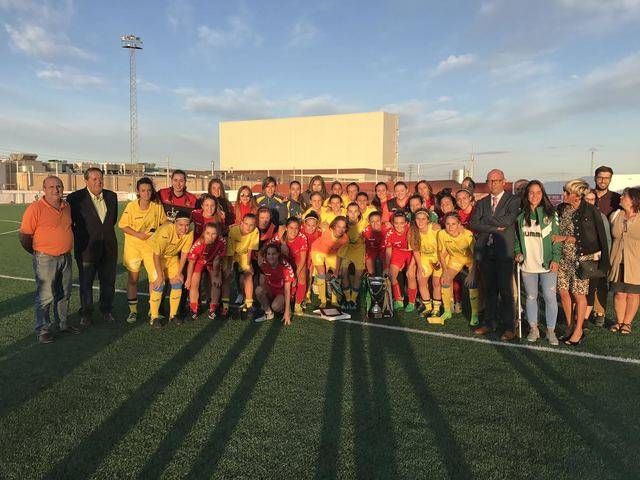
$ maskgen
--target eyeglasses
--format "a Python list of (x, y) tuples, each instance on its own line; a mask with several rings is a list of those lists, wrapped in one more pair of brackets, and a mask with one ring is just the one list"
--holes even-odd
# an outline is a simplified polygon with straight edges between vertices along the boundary
[(596, 182), (597, 181), (602, 180), (611, 180), (612, 177), (610, 176), (599, 176), (595, 177)]

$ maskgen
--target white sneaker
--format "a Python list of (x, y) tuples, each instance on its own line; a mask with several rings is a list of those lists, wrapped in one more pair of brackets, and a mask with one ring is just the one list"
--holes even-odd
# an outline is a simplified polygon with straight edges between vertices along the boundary
[(559, 341), (555, 333), (555, 329), (551, 328), (547, 328), (547, 337), (549, 344), (553, 346), (557, 346), (559, 345)]
[(255, 323), (261, 323), (269, 320), (273, 320), (275, 316), (274, 311), (269, 311), (271, 312), (265, 312), (262, 316), (258, 317), (257, 316), (254, 320)]
[(536, 326), (531, 326), (529, 333), (527, 336), (527, 340), (532, 343), (537, 341), (540, 337), (539, 328)]

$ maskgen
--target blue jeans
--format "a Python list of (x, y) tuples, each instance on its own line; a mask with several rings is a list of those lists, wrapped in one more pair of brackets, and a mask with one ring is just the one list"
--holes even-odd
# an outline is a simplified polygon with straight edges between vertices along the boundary
[[(59, 256), (53, 256), (38, 252), (35, 252), (32, 259), (36, 282), (35, 307), (35, 335), (53, 330), (56, 326), (61, 330), (67, 328), (67, 322), (72, 283), (72, 260), (71, 253), (64, 254)], [(50, 318), (50, 309), (52, 303), (53, 305), (54, 323)]]
[(550, 272), (543, 273), (528, 273), (522, 272), (522, 280), (526, 296), (525, 308), (529, 325), (533, 327), (537, 326), (538, 320), (538, 297), (539, 287), (542, 291), (543, 297), (545, 304), (545, 315), (547, 328), (555, 328), (558, 313), (557, 292), (557, 272)]

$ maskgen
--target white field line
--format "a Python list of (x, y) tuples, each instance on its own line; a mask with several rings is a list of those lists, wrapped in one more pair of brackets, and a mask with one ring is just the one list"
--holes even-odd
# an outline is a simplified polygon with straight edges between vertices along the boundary
[[(598, 360), (629, 364), (640, 365), (640, 359), (634, 358), (611, 356), (590, 353), (565, 349), (515, 343), (493, 340), (482, 338), (465, 336), (449, 333), (428, 331), (406, 327), (365, 322), (345, 319), (346, 320), (335, 320), (338, 322), (356, 325), (366, 328), (376, 328), (428, 336), (476, 343), (500, 347), (539, 351), (543, 352)], [(32, 278), (19, 277), (4, 275), (0, 275), (0, 279), (4, 279), (20, 281), (35, 282)], [(319, 315), (304, 314), (296, 316), (317, 319), (321, 319)], [(120, 289), (116, 289), (116, 293), (126, 293), (126, 290)], [(138, 296), (148, 296), (148, 293), (143, 292), (139, 292)], [(94, 285), (93, 289), (97, 290), (100, 288)], [(79, 287), (79, 284), (73, 284), (74, 287)]]
[(12, 230), (5, 232), (0, 233), (0, 235), (5, 235), (13, 233), (19, 232), (19, 229), (14, 229), (16, 230)]
[(19, 224), (22, 222), (14, 220), (0, 219), (0, 222), (14, 223)]

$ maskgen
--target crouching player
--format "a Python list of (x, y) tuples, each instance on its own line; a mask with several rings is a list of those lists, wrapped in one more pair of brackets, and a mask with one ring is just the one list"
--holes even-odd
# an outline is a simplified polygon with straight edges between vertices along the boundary
[[(347, 210), (348, 228), (347, 233), (349, 241), (343, 255), (341, 262), (342, 271), (341, 276), (343, 280), (344, 284), (345, 303), (344, 308), (347, 310), (356, 310), (356, 302), (359, 292), (360, 283), (363, 272), (365, 268), (365, 242), (362, 233), (368, 224), (363, 220), (358, 203), (353, 202), (348, 205)], [(351, 277), (349, 269), (353, 264), (353, 277)]]
[(162, 326), (159, 311), (165, 280), (169, 279), (170, 287), (169, 301), (170, 305), (169, 320), (180, 326), (184, 321), (177, 316), (180, 303), (184, 278), (182, 273), (187, 260), (188, 254), (193, 242), (193, 232), (189, 230), (190, 222), (189, 213), (178, 211), (174, 223), (166, 223), (160, 226), (147, 242), (148, 249), (143, 260), (150, 284), (150, 322), (153, 327), (158, 328)]
[(307, 265), (308, 243), (306, 235), (301, 232), (300, 220), (295, 217), (290, 217), (286, 223), (286, 228), (282, 235), (278, 234), (275, 236), (273, 243), (280, 246), (281, 254), (284, 259), (286, 259), (293, 269), (296, 280), (294, 313), (298, 315), (303, 314), (303, 310), (302, 303), (305, 299), (307, 288)]
[(368, 215), (368, 226), (363, 230), (362, 234), (365, 244), (365, 265), (369, 275), (377, 275), (385, 269), (385, 240), (386, 232), (382, 220), (382, 213), (375, 211)]
[(192, 320), (196, 320), (198, 316), (199, 298), (202, 273), (206, 272), (210, 280), (210, 301), (208, 318), (212, 320), (216, 318), (216, 312), (220, 296), (221, 282), (221, 264), (226, 252), (226, 243), (221, 234), (220, 224), (210, 222), (205, 225), (201, 235), (193, 244), (188, 255), (187, 277), (185, 283), (185, 288), (189, 290), (189, 303)]
[[(343, 216), (337, 216), (317, 240), (313, 243), (310, 254), (313, 266), (315, 270), (314, 281), (317, 288), (320, 301), (320, 308), (325, 308), (327, 304), (326, 287), (326, 281), (328, 277), (328, 272), (332, 271), (334, 276), (338, 277), (340, 273), (340, 259), (339, 252), (348, 244), (347, 225), (347, 219)], [(337, 295), (332, 291), (332, 303), (337, 305)]]
[(275, 242), (267, 245), (260, 261), (260, 274), (259, 284), (256, 289), (256, 296), (264, 312), (262, 316), (255, 318), (254, 321), (259, 323), (268, 320), (272, 320), (276, 313), (283, 313), (282, 320), (285, 326), (291, 324), (291, 296), (293, 287), (295, 283), (295, 275), (292, 267), (286, 260), (282, 259), (279, 246)]
[(392, 227), (387, 233), (385, 238), (386, 258), (386, 264), (391, 282), (394, 301), (394, 310), (402, 310), (404, 307), (404, 297), (402, 293), (398, 279), (400, 272), (405, 271), (407, 282), (407, 289), (408, 303), (405, 310), (407, 312), (411, 312), (415, 311), (415, 303), (417, 295), (416, 271), (415, 262), (412, 250), (409, 247), (409, 227), (404, 210), (397, 210), (392, 217)]
[(462, 226), (461, 222), (456, 213), (447, 213), (444, 218), (445, 229), (438, 232), (438, 254), (443, 270), (441, 278), (443, 309), (443, 315), (430, 317), (430, 323), (442, 323), (452, 317), (452, 306), (453, 298), (452, 285), (455, 278), (466, 273), (464, 283), (469, 289), (469, 295), (471, 310), (470, 326), (478, 326), (478, 290), (475, 285), (474, 250), (474, 241), (473, 234)]
[(237, 265), (240, 275), (240, 281), (243, 291), (245, 300), (242, 309), (242, 314), (252, 315), (254, 310), (253, 307), (253, 277), (254, 271), (252, 265), (253, 252), (257, 251), (259, 247), (259, 232), (256, 225), (256, 215), (250, 213), (245, 215), (241, 223), (230, 228), (227, 242), (227, 246), (224, 269), (223, 297), (222, 315), (226, 317), (228, 314), (229, 295), (231, 279), (233, 275), (233, 266)]
[[(414, 223), (411, 227), (410, 234), (410, 244), (413, 250), (417, 273), (417, 282), (420, 294), (424, 307), (423, 313), (426, 317), (432, 314), (439, 315), (441, 307), (441, 280), (442, 270), (438, 256), (437, 234), (441, 229), (438, 223), (431, 222), (429, 212), (422, 207), (414, 212)], [(428, 281), (432, 278), (433, 296), (432, 301)]]

